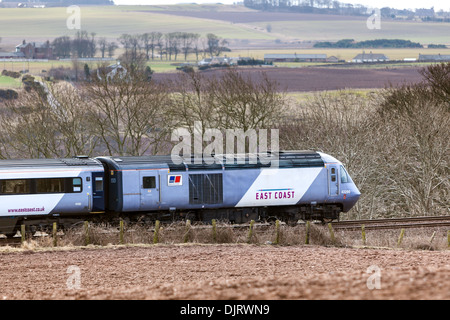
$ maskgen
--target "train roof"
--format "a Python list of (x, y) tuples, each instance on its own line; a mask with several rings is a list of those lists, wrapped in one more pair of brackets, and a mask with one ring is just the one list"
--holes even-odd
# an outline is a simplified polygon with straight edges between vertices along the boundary
[(188, 158), (165, 156), (144, 156), (134, 157), (130, 156), (118, 157), (99, 157), (98, 160), (108, 163), (111, 169), (117, 170), (138, 169), (167, 169), (171, 171), (214, 170), (246, 169), (268, 167), (292, 168), (293, 167), (324, 167), (324, 162), (320, 154), (313, 151), (280, 151), (278, 155), (271, 153), (265, 153), (250, 155), (229, 155), (223, 154), (206, 157), (193, 155), (192, 157)]
[(27, 169), (28, 168), (46, 168), (50, 167), (53, 168), (58, 167), (62, 168), (67, 167), (97, 167), (102, 166), (98, 160), (85, 157), (75, 157), (77, 158), (54, 159), (18, 159), (4, 160), (0, 160), (0, 170), (4, 169), (19, 168)]

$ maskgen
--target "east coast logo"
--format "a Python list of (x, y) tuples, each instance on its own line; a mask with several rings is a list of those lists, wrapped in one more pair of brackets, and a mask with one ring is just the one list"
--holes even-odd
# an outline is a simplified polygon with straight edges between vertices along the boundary
[(168, 178), (168, 186), (181, 186), (182, 184), (182, 175), (169, 175)]
[(287, 199), (291, 199), (295, 197), (295, 192), (293, 188), (285, 188), (283, 189), (263, 189), (257, 190), (255, 198), (257, 200), (272, 200)]

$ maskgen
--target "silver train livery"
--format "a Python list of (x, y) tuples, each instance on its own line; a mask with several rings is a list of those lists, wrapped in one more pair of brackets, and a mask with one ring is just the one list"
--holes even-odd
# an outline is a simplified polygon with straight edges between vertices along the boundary
[(107, 220), (116, 217), (144, 217), (148, 219), (168, 220), (189, 219), (208, 222), (215, 219), (238, 223), (256, 220), (268, 221), (277, 219), (295, 224), (298, 220), (337, 220), (341, 212), (348, 212), (360, 198), (360, 192), (340, 161), (327, 154), (310, 151), (285, 151), (280, 153), (276, 165), (262, 161), (262, 157), (246, 158), (242, 163), (225, 156), (214, 156), (213, 163), (204, 159), (175, 164), (169, 156), (109, 157), (60, 159), (0, 160), (0, 233), (10, 235), (15, 233), (21, 224), (34, 228), (57, 222), (61, 225), (69, 225), (90, 217), (100, 217)]

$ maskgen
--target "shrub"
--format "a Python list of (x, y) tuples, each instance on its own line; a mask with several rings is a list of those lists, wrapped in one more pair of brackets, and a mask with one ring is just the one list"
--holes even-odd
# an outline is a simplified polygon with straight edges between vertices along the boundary
[(18, 97), (18, 93), (15, 91), (11, 89), (4, 90), (0, 89), (0, 99), (10, 100), (19, 98)]

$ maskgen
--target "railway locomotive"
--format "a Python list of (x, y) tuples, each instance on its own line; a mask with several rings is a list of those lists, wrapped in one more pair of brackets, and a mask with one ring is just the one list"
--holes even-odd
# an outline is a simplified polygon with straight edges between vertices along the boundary
[(207, 222), (213, 219), (224, 220), (233, 223), (244, 223), (251, 220), (269, 221), (277, 219), (290, 223), (296, 223), (300, 220), (339, 220), (339, 213), (349, 211), (359, 199), (360, 193), (340, 161), (327, 154), (310, 151), (285, 151), (279, 153), (275, 164), (264, 161), (261, 154), (241, 159), (233, 155), (231, 161), (229, 155), (215, 155), (210, 159), (202, 158), (198, 161), (172, 161), (171, 156), (109, 157), (60, 159), (0, 160), (0, 234), (13, 235), (21, 224), (25, 224), (29, 229), (57, 222), (64, 226), (94, 217), (108, 220), (117, 217), (144, 217), (151, 220), (169, 220), (188, 219)]

